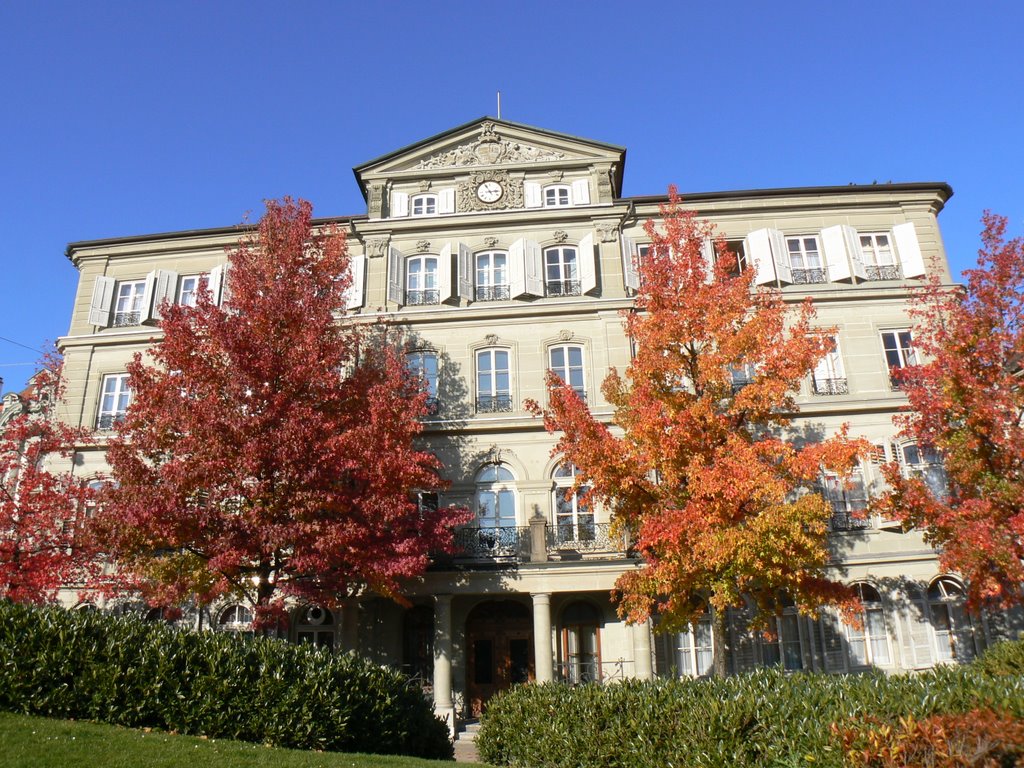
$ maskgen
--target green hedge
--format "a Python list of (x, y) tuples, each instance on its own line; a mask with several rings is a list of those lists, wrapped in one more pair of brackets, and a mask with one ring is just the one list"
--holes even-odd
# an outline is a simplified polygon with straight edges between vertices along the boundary
[(299, 646), (272, 639), (245, 639), (222, 633), (184, 631), (129, 618), (51, 608), (40, 609), (0, 602), (0, 709), (30, 714), (97, 721), (132, 727), (152, 727), (189, 734), (243, 740), (290, 748), (408, 755), (432, 758), (452, 758), (447, 726), (436, 717), (420, 690), (398, 673), (348, 655), (331, 656), (310, 646)]
[[(477, 741), (481, 758), (490, 763), (542, 768), (548, 766), (658, 768), (677, 766), (688, 768), (733, 768), (777, 766), (843, 766), (842, 748), (830, 725), (846, 726), (872, 716), (889, 720), (912, 713), (916, 718), (990, 708), (1024, 718), (1024, 676), (989, 674), (980, 666), (942, 667), (921, 674), (895, 675), (871, 674), (843, 676), (763, 670), (744, 676), (705, 680), (627, 681), (616, 685), (571, 687), (555, 684), (517, 687), (490, 700)], [(1024, 645), (1018, 642), (1018, 657)]]

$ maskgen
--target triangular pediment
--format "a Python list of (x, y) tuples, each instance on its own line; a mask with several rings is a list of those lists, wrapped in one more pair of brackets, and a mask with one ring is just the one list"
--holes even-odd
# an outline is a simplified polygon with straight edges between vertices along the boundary
[(354, 172), (362, 185), (366, 179), (394, 174), (405, 175), (411, 172), (435, 173), (500, 167), (533, 166), (540, 164), (575, 164), (597, 162), (617, 163), (622, 161), (625, 149), (615, 146), (493, 118), (482, 118), (385, 155), (355, 168)]

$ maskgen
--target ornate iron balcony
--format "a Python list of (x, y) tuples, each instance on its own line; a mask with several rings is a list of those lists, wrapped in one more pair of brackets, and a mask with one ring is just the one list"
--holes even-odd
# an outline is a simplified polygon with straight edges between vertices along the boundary
[(868, 280), (898, 280), (902, 279), (901, 268), (897, 265), (865, 265), (864, 269)]
[(529, 527), (513, 527), (483, 527), (477, 528), (469, 527), (455, 530), (453, 540), (457, 557), (477, 559), (512, 558), (524, 555), (529, 544)]
[(865, 515), (859, 515), (855, 516), (854, 513), (844, 509), (834, 509), (829, 523), (832, 531), (849, 531), (870, 529), (872, 526), (869, 517)]
[(141, 311), (129, 311), (127, 312), (115, 312), (113, 324), (114, 327), (123, 327), (140, 325), (141, 319)]
[(493, 413), (510, 412), (513, 410), (511, 397), (509, 393), (500, 393), (493, 395), (477, 394), (476, 413)]
[(548, 550), (570, 550), (578, 552), (608, 552), (625, 551), (624, 541), (611, 538), (611, 523), (600, 523), (586, 522), (574, 525), (570, 523), (548, 526), (546, 532)]
[(406, 304), (410, 306), (429, 305), (435, 305), (440, 303), (440, 292), (436, 289), (431, 289), (427, 290), (410, 290), (406, 292)]
[(815, 378), (812, 383), (812, 392), (816, 395), (844, 395), (849, 393), (848, 382), (846, 378), (819, 379)]
[(123, 421), (125, 417), (125, 413), (121, 412), (115, 413), (103, 413), (98, 416), (96, 429), (101, 430), (113, 430), (117, 424)]
[(792, 279), (794, 284), (828, 283), (826, 271), (824, 268), (814, 268), (800, 269), (794, 268), (792, 271)]
[(581, 295), (581, 288), (580, 281), (576, 280), (549, 281), (546, 284), (546, 295), (550, 297), (559, 296), (577, 296)]
[(510, 299), (510, 285), (477, 285), (475, 291), (475, 301), (498, 301)]

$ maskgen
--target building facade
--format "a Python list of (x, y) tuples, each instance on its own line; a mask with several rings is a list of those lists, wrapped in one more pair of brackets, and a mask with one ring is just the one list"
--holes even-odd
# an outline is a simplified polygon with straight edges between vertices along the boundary
[[(423, 677), (441, 716), (473, 718), (495, 692), (524, 680), (605, 681), (662, 674), (704, 675), (711, 669), (711, 619), (682, 634), (662, 635), (618, 620), (609, 594), (619, 574), (643, 566), (610, 530), (609, 513), (566, 495), (576, 468), (551, 455), (554, 438), (522, 407), (525, 399), (545, 400), (544, 374), (551, 369), (584, 394), (594, 414), (612, 416), (599, 385), (610, 368), (626, 369), (632, 351), (619, 314), (631, 306), (647, 241), (643, 226), (665, 197), (621, 197), (624, 148), (485, 117), (406, 147), (353, 169), (368, 206), (365, 214), (328, 219), (347, 228), (355, 278), (346, 309), (357, 318), (399, 323), (407, 330), (409, 371), (424, 378), (432, 399), (424, 439), (442, 459), (450, 486), (441, 497), (424, 494), (423, 505), (462, 503), (476, 510), (477, 521), (458, 532), (459, 555), (439, 560), (408, 592), (411, 608), (369, 596), (334, 606), (298, 606), (289, 632), (293, 640), (352, 650)], [(836, 350), (819, 364), (800, 390), (797, 431), (830, 435), (844, 423), (875, 446), (848, 487), (828, 476), (821, 483), (833, 506), (834, 573), (858, 586), (866, 607), (862, 629), (825, 614), (814, 621), (791, 610), (778, 618), (778, 636), (773, 642), (747, 632), (741, 611), (729, 616), (729, 668), (738, 672), (761, 664), (828, 671), (917, 669), (974, 655), (995, 637), (1015, 631), (1004, 616), (973, 619), (962, 610), (963, 584), (938, 570), (937, 558), (918, 532), (905, 532), (893, 521), (860, 517), (867, 498), (881, 488), (880, 464), (892, 460), (936, 483), (943, 483), (941, 465), (927, 448), (898, 441), (892, 417), (906, 401), (895, 374), (916, 359), (906, 307), (910, 287), (931, 270), (951, 282), (937, 218), (952, 190), (939, 182), (687, 194), (685, 203), (714, 224), (761, 284), (776, 287), (794, 304), (812, 295), (821, 327), (838, 327)], [(83, 472), (90, 477), (105, 474), (103, 439), (131, 402), (124, 364), (149, 345), (160, 300), (187, 303), (203, 279), (216, 299), (227, 284), (224, 249), (237, 241), (237, 228), (227, 228), (71, 243), (66, 252), (81, 274), (69, 334), (60, 340), (68, 382), (66, 409), (78, 423), (100, 430), (98, 445), (84, 451)], [(245, 632), (251, 617), (245, 606), (223, 604), (199, 617), (202, 627)]]

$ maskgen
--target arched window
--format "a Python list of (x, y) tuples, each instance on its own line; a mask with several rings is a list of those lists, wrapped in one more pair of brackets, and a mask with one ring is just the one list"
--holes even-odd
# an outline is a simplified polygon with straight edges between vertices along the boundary
[(514, 527), (517, 523), (517, 501), (515, 487), (515, 477), (505, 464), (487, 464), (476, 475), (476, 495), (479, 523), (481, 528), (497, 528)]
[(574, 390), (582, 399), (586, 400), (586, 391), (584, 379), (583, 347), (577, 344), (566, 344), (549, 347), (549, 368)]
[(958, 582), (947, 576), (936, 578), (928, 588), (927, 595), (930, 620), (934, 636), (936, 661), (969, 661), (977, 655), (977, 649), (974, 623), (964, 607), (965, 601), (964, 589)]
[(762, 661), (765, 666), (772, 666), (781, 665), (786, 671), (794, 671), (803, 669), (803, 658), (799, 626), (799, 617), (795, 602), (783, 595), (782, 602), (784, 606), (782, 614), (772, 620), (774, 638), (770, 639), (763, 636), (761, 645), (762, 655)]
[(845, 626), (851, 665), (855, 667), (878, 666), (887, 666), (891, 663), (890, 644), (881, 597), (876, 588), (867, 583), (859, 583), (853, 586), (863, 605), (860, 629), (849, 624)]
[(411, 305), (427, 305), (438, 304), (440, 300), (440, 293), (438, 281), (438, 256), (423, 255), (409, 257), (406, 262), (406, 304)]
[(579, 472), (575, 465), (567, 462), (560, 465), (554, 470), (553, 508), (555, 512), (555, 533), (558, 544), (562, 545), (573, 542), (593, 541), (595, 537), (595, 520), (593, 509), (583, 501), (588, 489), (585, 485), (573, 492), (571, 489)]
[(561, 640), (560, 648), (562, 659), (562, 678), (570, 684), (579, 684), (601, 681), (600, 654), (600, 637), (599, 630), (601, 619), (599, 611), (589, 603), (577, 600), (566, 607), (562, 615)]
[(546, 296), (577, 296), (581, 294), (581, 286), (577, 250), (576, 246), (560, 246), (545, 249), (544, 253)]
[(503, 251), (488, 251), (475, 254), (476, 269), (475, 284), (475, 301), (489, 301), (508, 300), (510, 296), (510, 287), (508, 265), (508, 254)]
[(312, 605), (300, 608), (296, 623), (296, 642), (300, 644), (310, 644), (333, 651), (335, 640), (335, 620), (331, 611), (318, 605)]
[(251, 626), (253, 618), (252, 611), (246, 606), (239, 604), (232, 604), (222, 610), (218, 617), (217, 626), (218, 630), (223, 631), (235, 632), (245, 634), (251, 634)]

